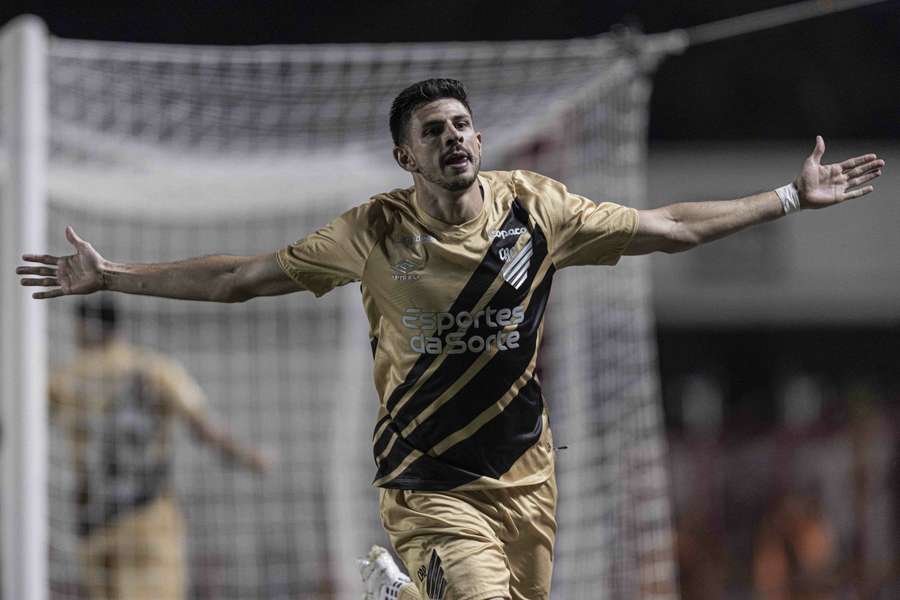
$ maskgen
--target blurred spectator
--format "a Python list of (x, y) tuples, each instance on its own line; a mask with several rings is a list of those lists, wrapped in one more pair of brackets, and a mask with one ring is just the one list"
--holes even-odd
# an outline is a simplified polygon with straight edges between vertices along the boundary
[(835, 536), (831, 526), (827, 521), (816, 498), (810, 494), (788, 493), (775, 502), (770, 510), (763, 518), (755, 542), (753, 565), (754, 586), (756, 597), (762, 600), (836, 600), (837, 585)]
[(724, 597), (726, 552), (720, 535), (709, 527), (709, 519), (698, 511), (690, 509), (678, 519), (676, 527), (676, 539), (681, 597), (687, 600), (718, 600)]

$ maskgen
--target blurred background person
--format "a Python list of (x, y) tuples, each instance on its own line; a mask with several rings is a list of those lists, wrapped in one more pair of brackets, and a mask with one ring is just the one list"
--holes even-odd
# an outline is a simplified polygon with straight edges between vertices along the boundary
[(176, 600), (184, 597), (185, 576), (184, 523), (172, 491), (172, 423), (182, 419), (196, 438), (221, 452), (229, 461), (258, 472), (266, 470), (268, 461), (261, 452), (242, 446), (208, 419), (205, 396), (199, 386), (177, 362), (159, 354), (130, 345), (117, 334), (119, 317), (115, 304), (109, 297), (80, 301), (75, 308), (78, 354), (71, 363), (52, 373), (50, 388), (50, 414), (54, 422), (62, 426), (69, 438), (76, 482), (76, 524), (84, 582), (92, 599)]
[(753, 564), (754, 586), (756, 597), (762, 600), (831, 600), (837, 598), (836, 548), (833, 529), (825, 516), (817, 499), (811, 494), (787, 493), (773, 503), (770, 512), (763, 517), (755, 544)]

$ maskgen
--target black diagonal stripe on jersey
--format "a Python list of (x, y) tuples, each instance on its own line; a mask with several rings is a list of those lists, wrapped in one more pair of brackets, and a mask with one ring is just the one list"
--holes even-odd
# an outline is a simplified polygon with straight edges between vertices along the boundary
[[(439, 458), (423, 455), (411, 463), (409, 467), (380, 487), (396, 489), (442, 491), (451, 490), (471, 482), (484, 475), (499, 478), (530, 448), (539, 440), (542, 432), (542, 419), (535, 420), (534, 414), (541, 415), (543, 404), (539, 383), (532, 377), (501, 414), (504, 418), (492, 419), (471, 436), (451, 448)], [(396, 443), (408, 444), (402, 439)], [(477, 471), (465, 466), (477, 467)]]
[[(429, 448), (468, 424), (502, 397), (525, 372), (537, 350), (537, 338), (550, 292), (554, 270), (552, 266), (534, 290), (523, 322), (516, 328), (520, 333), (519, 349), (497, 352), (485, 366), (457, 392), (452, 402), (447, 402), (421, 423), (408, 435), (408, 440), (414, 447)], [(533, 277), (534, 273), (529, 273), (529, 278)], [(535, 418), (540, 419), (540, 413)]]
[(481, 475), (499, 478), (510, 469), (517, 460), (530, 448), (539, 441), (542, 433), (542, 422), (543, 403), (540, 386), (536, 379), (532, 378), (521, 388), (516, 396), (497, 417), (493, 418), (471, 435), (442, 454), (440, 459), (461, 469), (475, 471)]
[[(378, 479), (391, 474), (414, 449), (423, 451), (434, 446), (447, 436), (466, 425), (479, 414), (499, 399), (526, 370), (537, 348), (537, 336), (549, 296), (555, 268), (551, 266), (533, 292), (523, 323), (518, 328), (521, 332), (520, 347), (514, 351), (498, 352), (488, 363), (451, 401), (446, 403), (413, 431), (407, 439), (400, 437), (400, 430), (394, 420), (388, 427), (398, 438), (388, 454), (378, 462)], [(419, 476), (428, 479), (430, 485), (434, 485), (430, 480), (439, 478), (434, 471), (443, 467), (449, 478), (459, 482), (465, 474), (475, 473), (475, 478), (484, 473), (479, 470), (462, 467), (456, 473), (451, 465), (445, 465), (443, 457), (436, 460), (426, 454), (414, 461), (392, 481), (399, 487), (410, 485), (414, 490)], [(448, 423), (442, 423), (439, 419), (446, 419)], [(494, 419), (503, 417), (503, 412)]]
[[(491, 244), (481, 262), (472, 274), (452, 305), (447, 312), (454, 314), (464, 311), (470, 311), (477, 303), (493, 282), (503, 265), (496, 250), (504, 241), (498, 236)], [(395, 406), (412, 387), (416, 384), (418, 380), (439, 355), (423, 354), (411, 368), (403, 382), (395, 388), (385, 404), (388, 411), (392, 411)], [(516, 220), (518, 211), (511, 209), (505, 218), (500, 230), (510, 229)], [(442, 333), (443, 340), (457, 328)]]
[[(479, 357), (479, 353), (466, 351), (458, 354), (448, 355), (440, 366), (394, 416), (394, 421), (402, 431), (432, 402), (457, 381)], [(518, 288), (504, 284), (497, 291), (485, 307), (495, 310), (519, 306), (526, 299), (532, 285), (523, 285)], [(533, 252), (526, 281), (531, 283), (547, 255), (547, 242), (540, 228), (535, 226), (531, 231)], [(501, 331), (504, 327), (497, 324), (493, 327), (481, 322), (479, 327), (470, 327), (462, 338), (466, 345), (473, 336), (478, 335), (486, 338)], [(514, 211), (519, 204), (513, 203)], [(526, 223), (528, 217), (523, 215)]]
[[(415, 490), (443, 491), (450, 490), (471, 482), (479, 478), (479, 474), (454, 467), (428, 455), (422, 455), (399, 475), (379, 485), (383, 488)], [(413, 449), (403, 438), (398, 438), (395, 445), (406, 447), (408, 455)], [(380, 466), (375, 481), (389, 474), (391, 470), (383, 470)]]
[[(383, 453), (392, 438), (400, 436), (400, 432), (395, 423), (390, 422), (378, 438), (374, 442), (373, 453), (376, 458), (376, 462), (378, 462), (378, 457)], [(378, 479), (389, 472), (388, 470), (382, 475), (379, 462), (379, 472)], [(376, 435), (381, 422), (375, 428)], [(390, 414), (386, 418), (390, 419)], [(392, 451), (396, 450), (392, 447)]]
[(391, 415), (387, 414), (381, 418), (376, 422), (374, 430), (376, 434), (378, 430), (385, 422), (386, 421), (390, 419), (390, 416)]

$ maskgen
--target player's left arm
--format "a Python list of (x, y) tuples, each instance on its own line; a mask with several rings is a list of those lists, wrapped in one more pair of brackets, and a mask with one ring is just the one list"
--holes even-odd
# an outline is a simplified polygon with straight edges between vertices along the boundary
[[(733, 200), (678, 203), (650, 210), (639, 211), (639, 224), (634, 237), (623, 254), (640, 255), (658, 251), (670, 253), (684, 251), (704, 243), (727, 236), (749, 226), (773, 220), (786, 214), (784, 205), (775, 190)], [(874, 186), (865, 184), (881, 175), (885, 162), (874, 154), (867, 154), (848, 159), (840, 163), (822, 165), (821, 160), (825, 150), (825, 143), (821, 136), (817, 136), (815, 148), (804, 162), (800, 173), (793, 183), (800, 209), (819, 209), (863, 196), (874, 191)]]

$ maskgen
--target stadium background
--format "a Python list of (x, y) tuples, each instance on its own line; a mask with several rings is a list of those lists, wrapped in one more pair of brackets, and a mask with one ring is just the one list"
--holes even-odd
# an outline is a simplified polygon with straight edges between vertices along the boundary
[[(900, 9), (895, 1), (697, 47), (663, 61), (655, 76), (650, 107), (648, 187), (650, 203), (729, 197), (772, 188), (792, 177), (817, 133), (826, 136), (829, 160), (873, 149), (890, 163), (875, 196), (822, 213), (804, 214), (677, 257), (653, 257), (654, 302), (664, 403), (669, 431), (675, 516), (679, 525), (684, 598), (738, 596), (751, 587), (754, 542), (767, 513), (787, 494), (815, 496), (836, 536), (841, 578), (880, 590), (885, 599), (897, 591), (896, 539), (900, 539), (897, 409), (900, 387), (896, 356), (900, 356), (900, 246), (897, 235), (899, 183), (890, 166), (899, 159), (896, 73), (900, 71)], [(473, 2), (446, 4), (414, 2), (238, 5), (208, 2), (153, 11), (140, 6), (83, 12), (50, 4), (14, 7), (9, 16), (27, 11), (44, 17), (51, 32), (60, 37), (175, 43), (228, 44), (535, 39), (594, 35), (622, 23), (654, 33), (689, 26), (781, 4), (777, 2), (680, 3), (675, 7), (653, 3), (519, 2), (514, 6)]]

